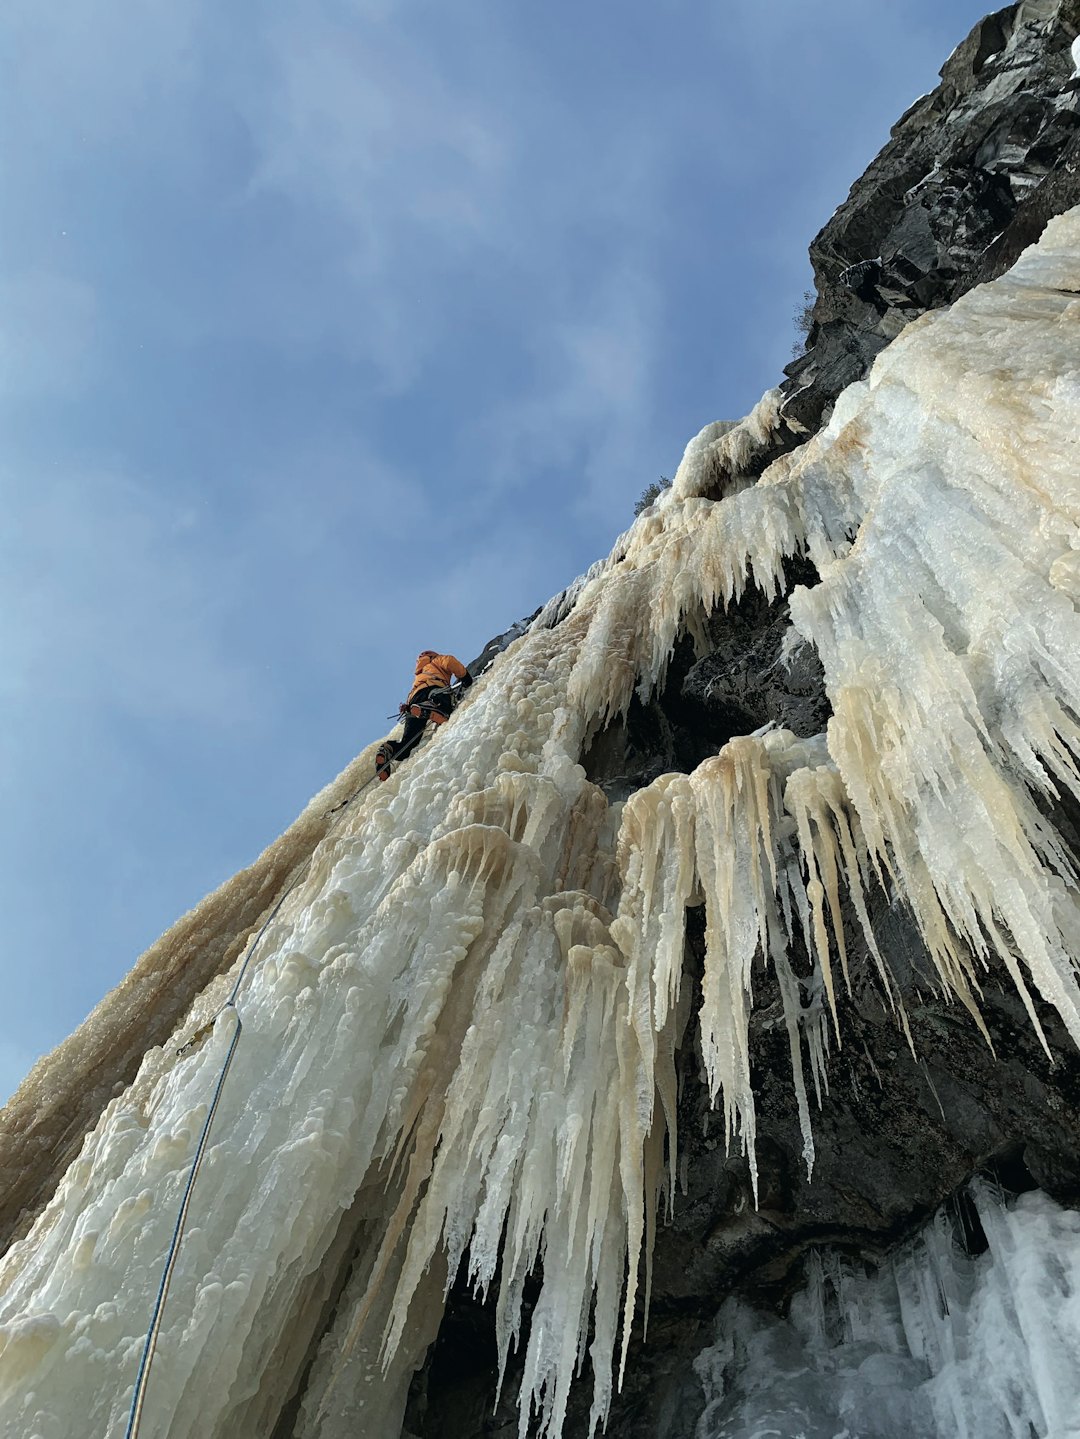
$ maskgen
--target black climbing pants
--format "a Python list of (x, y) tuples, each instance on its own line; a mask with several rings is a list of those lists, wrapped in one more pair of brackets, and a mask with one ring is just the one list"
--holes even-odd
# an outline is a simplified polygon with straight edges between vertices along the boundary
[[(428, 710), (424, 710), (419, 718), (407, 713), (404, 722), (404, 729), (397, 753), (396, 758), (403, 759), (419, 741), (429, 718)], [(409, 704), (428, 704), (438, 709), (440, 713), (450, 716), (452, 708), (452, 698), (448, 692), (438, 692), (439, 687), (425, 687), (410, 697)]]

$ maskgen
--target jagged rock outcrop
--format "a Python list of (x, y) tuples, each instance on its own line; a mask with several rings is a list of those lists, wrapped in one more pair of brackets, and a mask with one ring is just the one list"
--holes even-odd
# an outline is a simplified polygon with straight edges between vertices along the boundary
[[(810, 245), (816, 292), (804, 353), (788, 365), (765, 422), (740, 448), (737, 474), (753, 478), (819, 428), (844, 387), (865, 377), (875, 357), (917, 316), (949, 304), (974, 285), (1000, 276), (1042, 232), (1048, 219), (1080, 202), (1080, 80), (1074, 79), (1070, 49), (1080, 30), (1080, 0), (1025, 0), (982, 19), (942, 67), (939, 87), (917, 100), (893, 127), (890, 139)], [(720, 466), (706, 493), (719, 494), (732, 478), (732, 466)], [(730, 421), (709, 427), (712, 441), (731, 428)]]
[(537, 609), (532, 614), (517, 621), (507, 630), (489, 640), (479, 655), (467, 665), (474, 678), (486, 672), (498, 655), (506, 650), (511, 643), (525, 633), (532, 621), (536, 619), (541, 610)]
[[(823, 731), (829, 712), (821, 664), (813, 649), (802, 644), (787, 654), (784, 647), (792, 634), (786, 601), (770, 600), (755, 590), (745, 594), (740, 603), (714, 616), (707, 624), (706, 654), (700, 655), (689, 640), (680, 641), (672, 658), (665, 689), (646, 704), (635, 696), (626, 714), (598, 733), (583, 760), (587, 775), (614, 801), (623, 799), (670, 769), (688, 773), (734, 735), (749, 734), (768, 724), (788, 729), (805, 738)], [(804, 564), (791, 565), (791, 578), (812, 579), (812, 569)]]
[(1070, 48), (1080, 29), (1078, 0), (1029, 0), (997, 11), (978, 23), (941, 69), (941, 85), (915, 102), (893, 128), (889, 141), (809, 247), (817, 291), (805, 354), (786, 368), (783, 415), (814, 430), (844, 387), (865, 375), (874, 358), (913, 318), (952, 302), (973, 285), (1000, 276), (1041, 233), (1048, 218), (1080, 202), (1080, 85), (1072, 79)]

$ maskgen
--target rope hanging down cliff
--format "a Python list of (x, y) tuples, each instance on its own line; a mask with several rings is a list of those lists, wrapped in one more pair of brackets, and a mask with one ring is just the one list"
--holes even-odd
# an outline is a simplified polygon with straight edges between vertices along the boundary
[[(137, 1439), (141, 1425), (150, 1369), (156, 1349), (164, 1313), (164, 1309), (176, 1264), (194, 1189), (206, 1150), (211, 1129), (243, 1029), (243, 1022), (237, 1006), (237, 998), (257, 948), (287, 899), (306, 875), (310, 866), (310, 860), (295, 876), (276, 901), (247, 950), (229, 997), (216, 1013), (177, 1050), (177, 1058), (182, 1057), (193, 1049), (204, 1035), (210, 1032), (220, 1016), (230, 1009), (237, 1022), (219, 1072), (210, 1106), (198, 1141), (179, 1208), (139, 1366), (124, 1439)], [(328, 837), (340, 821), (348, 807), (380, 777), (377, 771), (342, 802), (329, 811), (333, 818), (323, 838)]]

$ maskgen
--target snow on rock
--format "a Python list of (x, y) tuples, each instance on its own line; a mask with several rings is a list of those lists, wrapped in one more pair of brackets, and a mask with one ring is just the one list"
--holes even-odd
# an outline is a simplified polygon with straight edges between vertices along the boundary
[[(1080, 633), (1074, 601), (1080, 496), (1072, 451), (1080, 424), (1080, 210), (1056, 220), (1011, 274), (912, 326), (840, 401), (826, 430), (751, 482), (740, 469), (777, 413), (773, 394), (744, 426), (702, 442), (673, 487), (583, 580), (506, 649), (448, 724), (386, 784), (367, 792), (315, 849), (309, 870), (269, 928), (239, 996), (244, 1030), (195, 1196), (153, 1368), (143, 1436), (266, 1436), (291, 1402), (295, 1439), (397, 1434), (410, 1375), (437, 1329), (447, 1287), (462, 1264), (481, 1292), (495, 1291), (500, 1351), (525, 1343), (521, 1432), (557, 1439), (571, 1380), (589, 1354), (598, 1427), (622, 1365), (638, 1293), (646, 1296), (657, 1205), (672, 1202), (677, 1161), (674, 1056), (689, 1014), (681, 961), (686, 905), (705, 903), (707, 941), (701, 1020), (707, 1081), (754, 1173), (755, 1109), (747, 1056), (754, 964), (773, 965), (781, 987), (808, 1165), (814, 1140), (803, 1064), (820, 1083), (847, 969), (839, 904), (847, 895), (876, 955), (863, 890), (883, 882), (912, 908), (944, 988), (978, 1014), (979, 980), (990, 958), (1053, 1004), (1080, 1040), (1075, 957), (1080, 914), (1066, 851), (1037, 799), (1080, 790)], [(0, 1262), (0, 1414), (6, 1435), (121, 1434), (176, 1206), (234, 1021), (226, 1012), (209, 1039), (184, 1059), (152, 1050), (134, 1083), (110, 1103), (31, 1233)], [(577, 762), (599, 727), (660, 684), (675, 641), (749, 586), (783, 592), (785, 558), (807, 552), (822, 582), (791, 595), (793, 624), (821, 653), (833, 715), (826, 735), (804, 740), (780, 729), (734, 739), (689, 776), (668, 775), (612, 807)], [(722, 499), (700, 481), (704, 453), (732, 479)], [(797, 938), (815, 969), (798, 978), (788, 954)], [(538, 1284), (526, 1334), (520, 1316), (528, 1276)]]
[(724, 486), (749, 471), (755, 460), (767, 450), (782, 425), (782, 395), (779, 388), (766, 393), (747, 417), (740, 421), (717, 421), (705, 426), (688, 444), (673, 481), (674, 494), (682, 499), (711, 494), (715, 499)]
[(732, 1298), (716, 1317), (715, 1342), (695, 1363), (707, 1400), (694, 1439), (753, 1439), (766, 1433), (828, 1439), (842, 1433), (865, 1439), (1024, 1439), (1036, 1434), (1052, 1439), (1073, 1439), (1080, 1431), (1080, 1374), (1074, 1361), (1080, 1342), (1080, 1216), (1033, 1192), (1008, 1203), (986, 1185), (975, 1185), (972, 1200), (987, 1248), (970, 1257), (958, 1241), (955, 1222), (944, 1212), (877, 1270), (866, 1270), (830, 1251), (811, 1255), (807, 1282), (782, 1320)]

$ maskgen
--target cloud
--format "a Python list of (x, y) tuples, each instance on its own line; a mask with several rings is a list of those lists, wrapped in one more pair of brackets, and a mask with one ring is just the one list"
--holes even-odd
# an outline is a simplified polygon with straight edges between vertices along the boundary
[(394, 229), (411, 224), (436, 228), (442, 245), (460, 249), (485, 232), (494, 190), (505, 171), (506, 145), (485, 106), (439, 68), (437, 53), (425, 50), (392, 25), (335, 21), (324, 11), (312, 10), (299, 22), (274, 20), (261, 37), (267, 69), (237, 97), (261, 147), (261, 158), (250, 189), (277, 189), (349, 217), (369, 248), (356, 256), (358, 266), (381, 270), (394, 247)]
[[(579, 89), (568, 108), (549, 56), (523, 43), (514, 18), (465, 1), (450, 14), (423, 3), (311, 4), (302, 13), (271, 2), (254, 28), (196, 0), (175, 6), (150, 0), (128, 31), (128, 6), (103, 0), (92, 22), (57, 28), (25, 0), (17, 10), (23, 112), (52, 155), (107, 139), (114, 166), (157, 153), (166, 167), (195, 150), (228, 152), (229, 194), (212, 196), (217, 244), (241, 244), (248, 261), (209, 297), (170, 283), (150, 287), (142, 313), (190, 349), (247, 340), (294, 358), (330, 355), (358, 368), (367, 402), (408, 394), (456, 350), (458, 367), (476, 367), (475, 347), (519, 336), (526, 372), (539, 386), (522, 411), (553, 401), (578, 431), (591, 395), (601, 405), (591, 430), (611, 425), (611, 402), (601, 370), (636, 381), (647, 313), (639, 301), (661, 261), (649, 242), (662, 227), (664, 168), (687, 120), (676, 106), (649, 113), (611, 82)], [(626, 316), (616, 316), (611, 274), (629, 276)], [(560, 389), (551, 370), (562, 362), (581, 379), (577, 395)], [(61, 97), (46, 122), (34, 103), (34, 91)], [(190, 210), (211, 198), (196, 189), (187, 197)], [(603, 352), (608, 336), (620, 333), (625, 345)], [(164, 254), (166, 266), (188, 256)]]
[(385, 392), (400, 392), (414, 380), (435, 338), (443, 332), (455, 274), (475, 266), (478, 248), (494, 244), (508, 164), (508, 144), (495, 113), (441, 66), (437, 49), (411, 36), (402, 14), (375, 7), (343, 14), (312, 5), (300, 15), (276, 14), (257, 39), (259, 63), (244, 74), (233, 98), (251, 136), (257, 158), (243, 198), (250, 204), (281, 197), (320, 235), (341, 290), (342, 329), (348, 352), (374, 358)]

